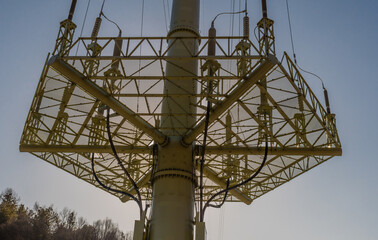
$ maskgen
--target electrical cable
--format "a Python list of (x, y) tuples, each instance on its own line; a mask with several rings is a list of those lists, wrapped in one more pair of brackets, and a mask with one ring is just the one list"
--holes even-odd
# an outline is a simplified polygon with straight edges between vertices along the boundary
[[(234, 25), (235, 17), (234, 15), (236, 14), (232, 14), (230, 19), (231, 33), (232, 38), (234, 35)], [(231, 12), (235, 12), (235, 0), (231, 0), (231, 10), (232, 8)], [(231, 46), (233, 46), (233, 39), (231, 39)]]
[[(217, 205), (209, 204), (207, 205), (210, 207), (217, 208), (221, 208), (225, 202), (227, 198), (228, 194), (229, 191), (226, 191), (223, 199), (221, 203)], [(228, 178), (227, 182), (226, 189), (230, 187), (229, 186), (230, 181)]]
[(103, 0), (102, 7), (101, 5), (100, 16), (103, 11), (104, 5), (106, 1), (107, 0)]
[(142, 205), (141, 195), (139, 189), (139, 188), (133, 179), (130, 174), (124, 166), (121, 161), (118, 155), (113, 142), (110, 130), (110, 125), (109, 121), (110, 115), (110, 109), (108, 106), (107, 111), (106, 124), (108, 137), (109, 141), (113, 154), (116, 159), (118, 164), (122, 169), (129, 180), (132, 184), (137, 194), (137, 202), (140, 208), (141, 213), (141, 217), (142, 215), (143, 210)]
[(122, 34), (122, 31), (118, 24), (115, 22), (111, 20), (105, 15), (103, 11), (105, 2), (107, 1), (105, 0), (103, 0), (103, 2), (100, 10), (99, 17), (104, 16), (104, 18), (108, 21), (112, 23), (118, 28), (119, 32), (119, 36), (123, 35)]
[[(240, 36), (241, 32), (241, 15), (238, 15), (239, 18), (238, 21), (239, 19), (238, 24), (238, 36)], [(239, 11), (241, 11), (241, 0), (239, 0), (238, 4), (239, 8)]]
[(140, 34), (142, 37), (143, 32), (144, 22), (144, 10), (145, 2), (146, 1), (142, 0), (142, 8), (141, 23), (141, 29)]
[(168, 33), (168, 22), (167, 18), (166, 7), (165, 0), (162, 0), (163, 2), (164, 15), (165, 25), (167, 33)]
[(102, 17), (103, 15), (105, 19), (112, 23), (117, 27), (119, 31), (119, 35), (122, 35), (122, 31), (118, 24), (115, 22), (111, 20), (106, 16), (102, 10), (101, 11), (100, 15), (101, 13)]
[(288, 0), (286, 0), (286, 4), (288, 20), (290, 33), (291, 44), (292, 46), (292, 51), (294, 59), (294, 62), (297, 67), (304, 72), (313, 76), (314, 76), (320, 80), (323, 88), (324, 91), (325, 89), (324, 83), (323, 81), (321, 77), (320, 77), (316, 74), (309, 71), (305, 70), (298, 65), (296, 56), (295, 51), (293, 36), (291, 22), (291, 17), (290, 13)]
[(91, 161), (92, 170), (95, 178), (98, 183), (104, 188), (109, 191), (111, 191), (125, 195), (126, 195), (135, 201), (138, 202), (138, 200), (131, 194), (120, 190), (114, 189), (105, 185), (101, 181), (98, 177), (94, 167), (95, 162), (94, 161), (94, 154), (92, 154)]
[(288, 0), (286, 0), (286, 4), (287, 14), (288, 18), (289, 28), (291, 39), (291, 43), (293, 55), (295, 63), (296, 63), (296, 58), (294, 45), (293, 36), (291, 24), (291, 20), (289, 8)]
[[(205, 127), (204, 131), (202, 148), (200, 164), (200, 221), (203, 222), (203, 215), (204, 215), (202, 210), (203, 208), (203, 177), (204, 161), (206, 144), (208, 129), (210, 112), (211, 108), (211, 103), (208, 99), (207, 102), (207, 106), (205, 120)], [(209, 93), (211, 93), (211, 86), (209, 86)]]
[(107, 111), (106, 123), (107, 125), (107, 132), (110, 145), (113, 153), (117, 161), (119, 166), (121, 167), (132, 184), (134, 188), (137, 193), (139, 201), (141, 202), (141, 198), (139, 188), (127, 170), (122, 163), (116, 151), (112, 138), (110, 130), (110, 119), (109, 121), (110, 115), (110, 109), (108, 106)]
[[(142, 0), (142, 7), (141, 22), (140, 37), (144, 36), (143, 35), (144, 19), (144, 10), (145, 2), (146, 1)], [(138, 69), (138, 75), (141, 76), (141, 59), (139, 59), (138, 64), (139, 64)], [(136, 112), (140, 112), (139, 111), (140, 100), (138, 96), (137, 101)], [(137, 90), (139, 94), (140, 79), (136, 80)], [(143, 44), (141, 44), (139, 48), (139, 55), (142, 56), (142, 52)], [(137, 130), (136, 133), (137, 135)]]
[[(203, 205), (203, 177), (204, 161), (206, 145), (207, 135), (208, 131), (209, 119), (211, 108), (211, 103), (208, 98), (207, 100), (207, 104), (205, 120), (205, 126), (204, 131), (202, 148), (200, 164), (200, 187), (199, 185), (200, 193), (200, 221), (203, 222), (204, 216), (204, 211), (206, 208), (206, 204), (204, 208)], [(223, 12), (216, 15), (211, 23), (211, 27), (214, 27), (214, 23), (218, 16), (228, 14), (230, 14), (235, 15), (233, 14), (247, 13), (247, 9), (246, 9), (242, 11), (235, 12), (234, 10), (235, 6), (235, 0), (231, 0), (232, 2), (231, 6), (232, 10), (231, 12)], [(212, 85), (210, 81), (208, 89), (208, 92), (211, 93), (212, 89)], [(223, 204), (226, 198), (228, 193), (226, 191), (225, 195), (224, 200), (219, 207), (221, 207)], [(232, 27), (232, 35), (234, 30), (233, 27), (233, 18), (231, 23)], [(210, 69), (210, 74), (212, 77), (212, 72)], [(228, 184), (227, 187), (228, 189)], [(208, 204), (210, 203), (205, 203)]]
[(220, 191), (212, 196), (206, 203), (202, 211), (201, 211), (204, 216), (206, 209), (210, 204), (210, 202), (214, 200), (214, 198), (215, 198), (221, 194), (225, 193), (246, 184), (255, 178), (260, 172), (264, 166), (267, 159), (268, 151), (268, 142), (266, 138), (265, 150), (264, 157), (262, 163), (258, 169), (252, 176), (245, 180), (233, 186), (232, 186)]
[(247, 11), (245, 10), (241, 11), (235, 12), (224, 12), (220, 13), (214, 17), (214, 19), (212, 21), (212, 25), (214, 25), (214, 23), (217, 17), (221, 15), (232, 14), (239, 14), (244, 13)]
[[(86, 21), (89, 8), (91, 1), (92, 0), (88, 0), (88, 2), (86, 10), (84, 17), (83, 23), (81, 29), (80, 33), (80, 37), (78, 38), (81, 38), (83, 33), (83, 31)], [(81, 42), (79, 41), (77, 46), (76, 49), (75, 56), (77, 56), (79, 48)], [(74, 61), (75, 63), (75, 60)]]
[[(96, 181), (98, 182), (100, 186), (101, 186), (105, 189), (109, 191), (111, 191), (117, 193), (122, 194), (127, 196), (133, 200), (138, 204), (139, 208), (141, 207), (137, 198), (136, 198), (131, 194), (127, 192), (126, 192), (116, 189), (109, 187), (102, 183), (100, 179), (98, 177), (95, 170), (94, 163), (94, 154), (92, 154), (91, 163), (92, 171)], [(141, 218), (142, 220), (142, 211), (140, 216)]]

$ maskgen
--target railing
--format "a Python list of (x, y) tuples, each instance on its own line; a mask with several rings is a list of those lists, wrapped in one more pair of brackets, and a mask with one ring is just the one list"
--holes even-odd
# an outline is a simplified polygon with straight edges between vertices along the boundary
[(284, 56), (287, 62), (289, 73), (291, 78), (298, 80), (299, 89), (304, 98), (311, 101), (310, 103), (315, 112), (320, 116), (323, 124), (330, 133), (335, 140), (334, 144), (338, 147), (342, 147), (340, 141), (336, 128), (336, 122), (334, 118), (331, 122), (329, 115), (320, 102), (304, 79), (300, 72), (285, 51)]

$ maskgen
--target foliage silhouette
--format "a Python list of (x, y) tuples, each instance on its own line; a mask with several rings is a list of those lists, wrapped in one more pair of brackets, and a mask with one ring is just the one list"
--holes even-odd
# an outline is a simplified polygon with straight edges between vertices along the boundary
[(76, 212), (66, 208), (59, 212), (54, 209), (52, 205), (48, 207), (42, 206), (35, 202), (33, 209), (29, 209), (20, 203), (20, 199), (13, 189), (8, 188), (0, 194), (0, 239), (5, 240), (93, 240), (132, 240), (132, 233), (123, 233), (111, 219), (100, 220), (96, 221), (92, 224), (88, 224), (84, 218), (78, 217)]

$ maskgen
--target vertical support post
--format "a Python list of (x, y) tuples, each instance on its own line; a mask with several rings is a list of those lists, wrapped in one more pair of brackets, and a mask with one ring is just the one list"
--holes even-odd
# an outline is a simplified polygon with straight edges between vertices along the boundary
[(274, 29), (273, 27), (274, 21), (268, 18), (267, 9), (267, 5), (266, 0), (262, 0), (262, 15), (263, 15), (262, 19), (258, 22), (257, 26), (259, 31), (258, 30), (258, 34), (259, 50), (261, 55), (265, 55), (266, 56), (271, 55), (275, 55), (275, 44)]
[(77, 0), (73, 0), (71, 4), (70, 10), (69, 12), (68, 19), (72, 21), (76, 6), (77, 2)]
[(62, 56), (68, 55), (69, 53), (68, 51), (71, 46), (73, 42), (73, 38), (76, 27), (76, 26), (72, 21), (76, 6), (77, 0), (72, 0), (71, 6), (69, 11), (68, 18), (61, 22), (60, 25), (60, 30), (59, 30), (55, 48), (53, 54), (54, 55), (57, 53)]
[[(195, 169), (193, 158), (193, 145), (189, 146), (184, 146), (181, 142), (182, 136), (195, 124), (196, 118), (195, 97), (189, 96), (195, 94), (197, 90), (196, 80), (198, 65), (198, 61), (194, 59), (185, 59), (167, 63), (166, 68), (166, 76), (185, 76), (194, 77), (191, 79), (176, 79), (165, 80), (164, 85), (164, 94), (169, 97), (164, 98), (162, 104), (162, 117), (160, 121), (160, 128), (163, 133), (169, 137), (169, 143), (164, 146), (159, 146), (159, 150), (158, 159), (155, 170), (152, 174), (152, 185), (153, 190), (152, 201), (152, 212), (150, 226), (150, 240), (193, 240), (194, 230), (194, 205), (195, 197), (194, 193), (195, 183), (194, 173)], [(200, 0), (173, 0), (170, 30), (168, 36), (173, 38), (167, 43), (171, 46), (167, 56), (192, 56), (196, 54), (198, 50), (199, 22), (199, 5)], [(187, 94), (189, 97), (174, 97), (178, 94)], [(174, 40), (181, 37), (190, 37), (185, 39)]]
[(267, 5), (266, 0), (262, 0), (262, 8), (263, 18), (267, 18), (268, 17), (267, 12)]

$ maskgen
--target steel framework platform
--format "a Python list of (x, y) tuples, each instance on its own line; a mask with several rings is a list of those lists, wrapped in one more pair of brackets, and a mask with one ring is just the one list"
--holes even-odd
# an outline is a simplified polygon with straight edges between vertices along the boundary
[[(193, 155), (195, 166), (199, 167), (199, 158), (203, 150), (202, 146), (207, 98), (213, 105), (210, 115), (204, 173), (205, 177), (204, 196), (205, 200), (218, 191), (225, 188), (227, 179), (235, 183), (247, 178), (260, 166), (264, 151), (264, 136), (268, 136), (269, 146), (267, 163), (260, 174), (248, 184), (238, 189), (230, 191), (227, 201), (239, 201), (248, 204), (259, 197), (335, 156), (341, 156), (341, 145), (336, 128), (335, 115), (326, 111), (286, 52), (280, 60), (273, 55), (264, 53), (260, 45), (256, 47), (249, 39), (243, 37), (215, 37), (217, 55), (210, 57), (206, 55), (210, 37), (200, 37), (193, 39), (200, 42), (198, 53), (193, 54), (188, 45), (188, 57), (172, 57), (167, 55), (168, 50), (178, 44), (186, 46), (189, 37), (97, 38), (98, 54), (93, 54), (93, 38), (80, 38), (64, 47), (64, 54), (50, 58), (46, 62), (26, 122), (20, 144), (20, 151), (28, 152), (93, 185), (102, 189), (95, 180), (91, 168), (91, 153), (95, 154), (96, 170), (101, 180), (111, 187), (136, 194), (113, 156), (106, 133), (104, 111), (106, 105), (112, 109), (110, 122), (113, 139), (122, 161), (140, 188), (143, 199), (151, 199), (151, 178), (154, 173), (153, 147), (155, 143), (164, 145), (168, 139), (163, 132), (181, 136), (183, 145), (195, 145)], [(180, 107), (179, 97), (195, 99), (194, 108), (196, 123), (188, 127), (165, 128), (166, 124), (161, 123), (163, 98), (172, 98), (171, 107)], [(164, 94), (164, 82), (172, 79), (196, 81), (196, 95), (183, 93), (176, 96)], [(198, 73), (188, 72), (187, 76), (165, 76), (165, 66), (183, 67), (174, 65), (176, 61), (184, 62), (194, 59), (199, 61)], [(184, 113), (176, 114), (172, 112), (170, 118), (178, 127), (186, 118)], [(123, 46), (119, 56), (113, 56), (113, 47), (122, 40)], [(70, 55), (70, 50), (76, 47), (80, 44), (79, 56)], [(207, 88), (209, 80), (216, 85), (210, 94)], [(128, 200), (126, 196), (109, 192), (124, 201)], [(208, 73), (210, 68), (216, 73), (211, 77)], [(191, 174), (196, 178), (198, 167)]]

